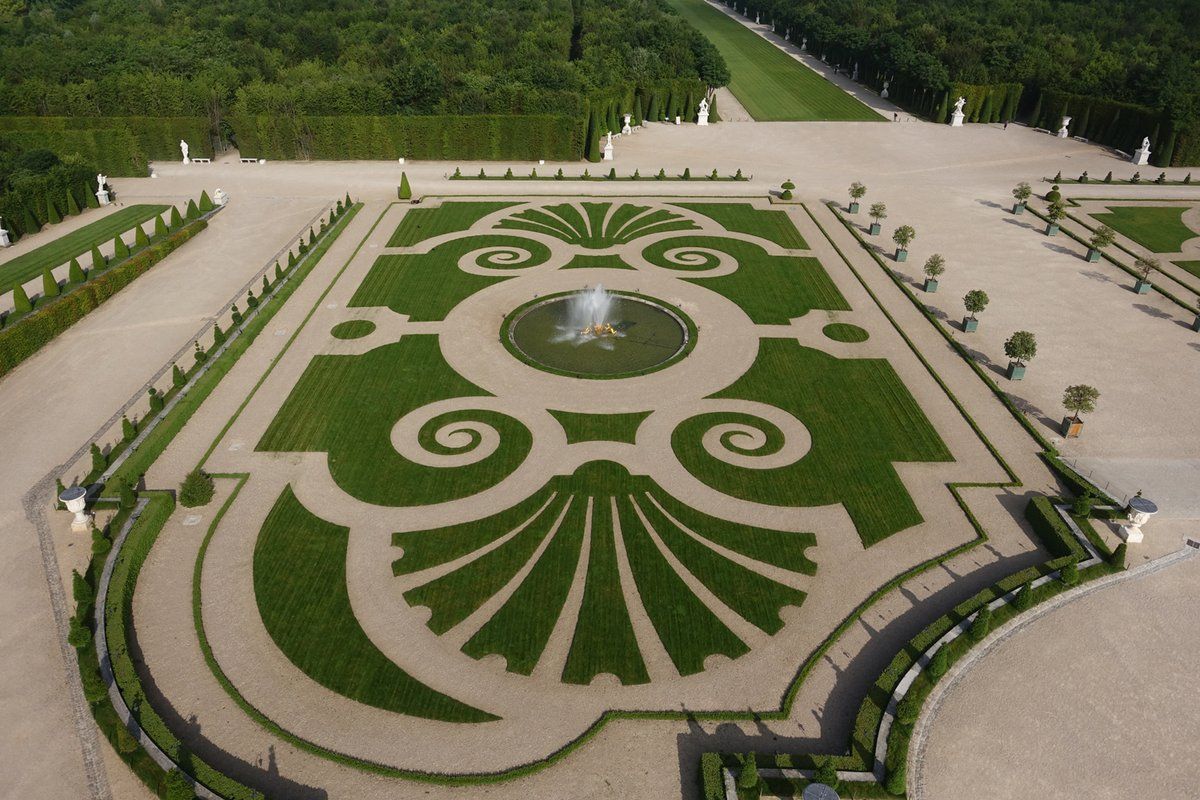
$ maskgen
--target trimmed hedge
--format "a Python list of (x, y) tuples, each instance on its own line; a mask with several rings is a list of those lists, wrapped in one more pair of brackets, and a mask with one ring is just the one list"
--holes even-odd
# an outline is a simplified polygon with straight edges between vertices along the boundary
[(178, 143), (182, 139), (189, 142), (191, 155), (197, 157), (211, 157), (212, 151), (209, 120), (203, 117), (79, 117), (0, 116), (0, 146), (8, 145), (23, 149), (47, 148), (64, 158), (75, 153), (101, 171), (116, 176), (143, 176), (147, 174), (147, 161), (152, 160), (179, 160), (181, 156)]
[(119, 291), (171, 252), (208, 226), (205, 220), (197, 220), (161, 241), (157, 242), (55, 300), (40, 306), (17, 324), (0, 331), (0, 377), (4, 376), (54, 338)]
[(1084, 550), (1054, 507), (1053, 500), (1044, 496), (1036, 496), (1027, 504), (1024, 515), (1045, 547), (1055, 559), (1071, 556), (1077, 561), (1086, 555)]
[(1063, 115), (1074, 117), (1069, 129), (1072, 134), (1131, 153), (1139, 148), (1144, 137), (1151, 139), (1152, 165), (1163, 167), (1200, 164), (1200, 124), (1181, 130), (1177, 130), (1168, 113), (1144, 106), (1047, 89), (1040, 94), (1030, 120), (1032, 125), (1050, 130), (1058, 130)]

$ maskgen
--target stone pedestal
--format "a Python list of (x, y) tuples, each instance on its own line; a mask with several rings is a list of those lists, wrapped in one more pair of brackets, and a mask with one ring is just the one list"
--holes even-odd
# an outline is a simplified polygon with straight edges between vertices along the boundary
[(1158, 511), (1157, 505), (1153, 502), (1139, 494), (1130, 500), (1126, 510), (1126, 517), (1129, 522), (1121, 527), (1126, 543), (1139, 543), (1143, 541), (1143, 534), (1141, 527), (1149, 521)]
[(1144, 147), (1135, 151), (1131, 160), (1134, 165), (1141, 166), (1148, 165), (1150, 160), (1151, 152), (1148, 148)]
[(705, 110), (698, 113), (697, 120), (697, 124), (701, 126), (707, 126), (709, 123), (709, 114), (707, 110)]
[(614, 149), (613, 145), (610, 140), (605, 146), (603, 150), (603, 161), (614, 161)]
[(11, 243), (8, 231), (1, 226), (0, 227), (0, 247), (8, 247)]
[(215, 204), (219, 206), (225, 206), (228, 202), (228, 196), (219, 186), (215, 191), (212, 199)]
[(965, 116), (963, 112), (959, 111), (955, 111), (952, 115), (951, 122), (951, 127), (963, 127)]
[(105, 206), (111, 203), (109, 192), (106, 190), (101, 190), (96, 192), (96, 196), (100, 206)]
[(681, 125), (681, 118), (678, 114), (675, 118), (674, 123), (676, 126)]
[(631, 114), (623, 114), (623, 126), (621, 130), (622, 135), (629, 135), (632, 133), (631, 118)]

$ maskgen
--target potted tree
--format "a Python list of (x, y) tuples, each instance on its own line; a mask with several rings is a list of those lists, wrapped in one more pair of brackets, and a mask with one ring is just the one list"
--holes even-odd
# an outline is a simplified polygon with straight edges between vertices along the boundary
[(795, 185), (790, 179), (783, 182), (781, 186), (781, 192), (780, 197), (784, 200), (791, 200), (793, 197), (793, 190), (795, 189)]
[(1089, 241), (1089, 248), (1086, 257), (1087, 262), (1095, 263), (1099, 261), (1102, 250), (1114, 243), (1116, 234), (1115, 230), (1106, 225), (1102, 225), (1095, 230)]
[[(1200, 332), (1200, 313), (1198, 313), (1192, 324), (1192, 330), (1196, 332)], [(1197, 308), (1200, 309), (1200, 299), (1197, 299)]]
[(1032, 189), (1029, 183), (1022, 181), (1011, 191), (1016, 201), (1011, 212), (1015, 215), (1023, 214), (1027, 203), (1032, 194)]
[(945, 272), (945, 259), (939, 254), (933, 254), (928, 259), (923, 268), (923, 272), (927, 276), (923, 287), (925, 292), (932, 293), (936, 293), (938, 286), (938, 282), (937, 278)]
[(989, 302), (988, 295), (983, 290), (977, 289), (968, 291), (963, 299), (964, 305), (969, 314), (963, 321), (963, 328), (964, 332), (973, 332), (977, 330), (978, 322), (976, 315), (984, 310)]
[(1004, 344), (1004, 352), (1011, 360), (1007, 372), (1007, 377), (1011, 380), (1022, 380), (1025, 373), (1025, 362), (1035, 357), (1037, 348), (1034, 334), (1027, 331), (1017, 331), (1012, 334)]
[(1062, 434), (1068, 438), (1076, 438), (1080, 435), (1083, 424), (1079, 414), (1092, 412), (1099, 397), (1099, 393), (1097, 389), (1089, 385), (1080, 384), (1069, 386), (1065, 389), (1062, 402), (1064, 407), (1071, 415), (1064, 418), (1062, 425)]
[(856, 214), (860, 211), (860, 200), (867, 193), (867, 188), (860, 182), (854, 181), (849, 188), (849, 193), (851, 200), (849, 207), (849, 213)]
[(868, 214), (874, 220), (870, 226), (869, 234), (873, 236), (879, 234), (881, 230), (881, 220), (888, 218), (886, 204), (882, 202), (878, 202), (871, 205)]
[(1135, 263), (1135, 270), (1139, 277), (1134, 286), (1134, 291), (1138, 294), (1147, 294), (1152, 286), (1149, 278), (1151, 273), (1160, 268), (1160, 264), (1157, 259), (1146, 257), (1139, 257)]
[(903, 225), (896, 229), (893, 235), (893, 240), (897, 246), (894, 259), (898, 262), (903, 262), (907, 260), (908, 253), (907, 248), (916, 235), (915, 231), (911, 226)]
[(1046, 215), (1049, 221), (1045, 232), (1047, 236), (1055, 236), (1059, 231), (1061, 221), (1066, 215), (1065, 205), (1059, 200), (1050, 203)]

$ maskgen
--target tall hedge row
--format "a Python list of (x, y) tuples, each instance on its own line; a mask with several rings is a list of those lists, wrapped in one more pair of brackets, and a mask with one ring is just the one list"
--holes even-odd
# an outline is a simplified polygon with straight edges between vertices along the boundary
[(952, 85), (944, 103), (940, 106), (936, 121), (941, 122), (949, 121), (941, 116), (943, 111), (949, 116), (958, 97), (963, 97), (966, 101), (963, 111), (967, 122), (994, 123), (1015, 119), (1024, 86), (1019, 83), (1008, 83), (977, 85), (956, 82)]
[(208, 119), (201, 117), (70, 117), (0, 116), (0, 146), (7, 145), (23, 150), (42, 148), (50, 149), (62, 158), (75, 154), (105, 173), (115, 176), (145, 176), (148, 160), (175, 160), (181, 158), (179, 140), (187, 140), (193, 157), (211, 157), (212, 150)]
[(43, 175), (26, 176), (19, 179), (10, 190), (0, 195), (0, 219), (14, 241), (24, 235), (35, 232), (50, 221), (52, 216), (47, 203), (53, 203), (60, 218), (69, 214), (71, 207), (80, 210), (87, 207), (90, 195), (95, 189), (95, 174), (89, 166), (76, 163), (65, 163), (56, 166)]
[[(1043, 90), (1031, 115), (1030, 124), (1050, 130), (1058, 130), (1063, 116), (1072, 116), (1069, 129), (1072, 134), (1131, 153), (1140, 147), (1144, 137), (1151, 139), (1152, 161), (1157, 166), (1183, 165), (1200, 163), (1195, 153), (1188, 160), (1190, 148), (1179, 149), (1177, 132), (1166, 114), (1148, 107), (1051, 90)], [(1185, 139), (1194, 139), (1199, 131), (1192, 130), (1182, 134)]]
[(206, 220), (197, 220), (176, 232), (166, 239), (156, 243), (61, 297), (41, 307), (17, 324), (0, 331), (0, 377), (6, 374), (54, 338), (160, 261), (171, 252), (208, 226)]

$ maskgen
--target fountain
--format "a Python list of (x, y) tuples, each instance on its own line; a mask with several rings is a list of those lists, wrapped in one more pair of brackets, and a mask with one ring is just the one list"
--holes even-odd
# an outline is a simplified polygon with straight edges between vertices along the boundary
[(613, 307), (614, 296), (603, 288), (600, 283), (591, 288), (583, 290), (571, 296), (567, 302), (567, 319), (561, 332), (570, 338), (578, 338), (580, 342), (607, 337), (617, 337), (621, 335), (614, 327), (610, 320)]

